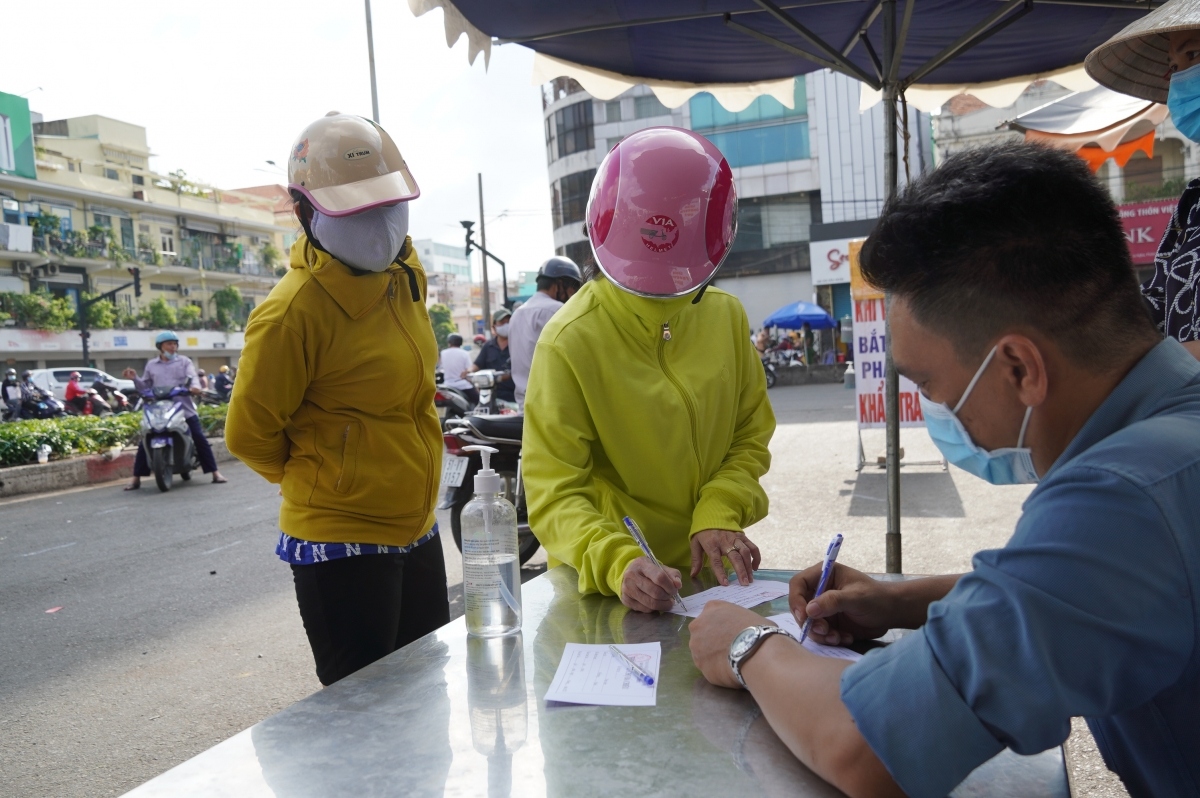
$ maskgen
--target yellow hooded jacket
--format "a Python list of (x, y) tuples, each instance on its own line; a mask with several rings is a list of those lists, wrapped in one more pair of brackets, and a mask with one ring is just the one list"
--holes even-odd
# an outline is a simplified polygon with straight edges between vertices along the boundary
[(552, 566), (564, 562), (577, 569), (579, 591), (619, 595), (624, 570), (641, 552), (621, 522), (625, 514), (635, 519), (661, 562), (682, 569), (690, 565), (690, 535), (712, 528), (740, 531), (767, 515), (768, 500), (757, 480), (770, 468), (768, 445), (775, 427), (761, 363), (752, 345), (745, 312), (737, 298), (712, 287), (695, 306), (691, 296), (668, 300), (645, 299), (628, 294), (606, 281), (590, 281), (555, 315), (542, 331), (535, 351), (525, 404), (523, 465), (531, 527), (550, 555)]
[(426, 277), (410, 240), (406, 238), (400, 263), (393, 263), (385, 272), (356, 274), (332, 256), (311, 246), (303, 234), (292, 247), (291, 270), (250, 316), (226, 424), (226, 442), (231, 452), (270, 482), (282, 484), (281, 530), (294, 537), (312, 541), (406, 546), (432, 529), (442, 456), (441, 430), (433, 401), (438, 351), (425, 304)]

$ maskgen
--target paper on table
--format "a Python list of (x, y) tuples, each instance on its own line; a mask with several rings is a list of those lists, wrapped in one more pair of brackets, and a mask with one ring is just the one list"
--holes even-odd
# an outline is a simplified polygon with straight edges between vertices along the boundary
[(545, 701), (610, 706), (655, 706), (661, 650), (660, 642), (617, 645), (618, 649), (633, 660), (640, 668), (655, 679), (655, 685), (648, 686), (635, 678), (628, 667), (605, 645), (567, 643), (560, 663), (545, 697)]
[[(805, 649), (820, 656), (851, 661), (856, 661), (862, 658), (862, 655), (848, 648), (824, 645), (816, 642), (810, 638), (806, 638), (802, 644)], [(801, 627), (789, 612), (777, 615), (769, 616), (768, 620), (772, 621), (799, 640), (801, 635)]]
[(769, 580), (756, 580), (747, 586), (733, 584), (726, 586), (717, 586), (685, 598), (687, 610), (677, 604), (670, 612), (690, 617), (698, 617), (706, 603), (713, 600), (719, 600), (729, 602), (745, 608), (749, 608), (788, 595), (789, 583)]

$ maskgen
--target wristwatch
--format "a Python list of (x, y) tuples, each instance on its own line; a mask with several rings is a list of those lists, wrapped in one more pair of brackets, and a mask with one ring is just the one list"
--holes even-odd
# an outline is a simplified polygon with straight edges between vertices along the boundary
[(731, 643), (728, 656), (730, 665), (735, 677), (744, 689), (747, 685), (741, 674), (741, 667), (758, 648), (767, 637), (776, 634), (782, 634), (790, 638), (796, 639), (781, 627), (769, 625), (762, 625), (748, 627), (739, 633)]

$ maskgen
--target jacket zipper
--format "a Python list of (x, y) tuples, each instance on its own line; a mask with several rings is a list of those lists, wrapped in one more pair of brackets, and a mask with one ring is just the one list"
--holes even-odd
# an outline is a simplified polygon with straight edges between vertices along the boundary
[(348, 444), (348, 437), (351, 425), (347, 424), (343, 432), (343, 445), (341, 455), (341, 467), (338, 479), (335, 485), (335, 491), (340, 492), (340, 485), (345, 472), (347, 448)]
[(664, 322), (662, 326), (662, 337), (658, 347), (658, 358), (660, 366), (664, 373), (682, 398), (689, 416), (692, 445), (699, 469), (702, 462), (698, 440), (698, 430), (696, 410), (689, 396), (667, 365), (665, 355), (665, 346), (672, 338), (669, 322)]
[[(392, 303), (396, 294), (396, 277), (394, 273), (389, 280), (388, 300), (388, 309), (394, 322), (413, 353), (421, 371), (425, 367), (418, 347), (401, 322)], [(426, 452), (427, 460), (427, 478), (424, 496), (428, 496), (430, 491), (433, 467), (433, 453), (427, 441), (422, 436), (421, 440)], [(417, 396), (419, 392), (420, 381), (417, 379), (412, 402), (412, 410), (414, 422), (418, 417)]]

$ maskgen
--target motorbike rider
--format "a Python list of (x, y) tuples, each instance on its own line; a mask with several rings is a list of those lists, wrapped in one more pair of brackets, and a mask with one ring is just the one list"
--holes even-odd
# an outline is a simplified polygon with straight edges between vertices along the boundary
[(289, 271), (250, 316), (226, 426), (226, 441), (231, 452), (270, 482), (281, 485), (282, 502), (277, 555), (291, 566), (299, 609), (322, 684), (329, 685), (450, 621), (444, 557), (435, 516), (443, 443), (434, 401), (437, 345), (426, 307), (427, 278), (408, 233), (409, 204), (420, 192), (393, 139), (380, 126), (362, 117), (334, 112), (310, 124), (297, 139), (288, 161), (289, 188), (303, 233), (291, 248)]
[[(210, 445), (204, 433), (191, 397), (201, 393), (195, 367), (190, 359), (178, 353), (179, 339), (173, 331), (163, 331), (156, 336), (155, 345), (159, 352), (159, 356), (147, 362), (143, 375), (139, 377), (133, 368), (125, 368), (123, 378), (133, 380), (137, 389), (143, 391), (156, 387), (172, 388), (188, 385), (191, 394), (182, 398), (183, 411), (203, 472), (212, 475), (212, 482), (216, 484), (226, 483), (227, 479), (220, 473)], [(132, 481), (124, 490), (134, 490), (140, 488), (141, 478), (151, 474), (144, 446), (139, 446), (136, 454)]]
[(492, 390), (495, 399), (515, 403), (515, 389), (511, 372), (511, 354), (509, 348), (508, 338), (512, 313), (506, 308), (501, 308), (492, 314), (492, 328), (493, 336), (483, 343), (471, 369), (473, 372), (489, 369), (496, 372), (496, 380)]
[(99, 415), (105, 413), (111, 414), (112, 409), (108, 402), (101, 398), (93, 388), (84, 388), (81, 383), (81, 374), (77, 371), (72, 371), (65, 392), (66, 402), (74, 407), (82, 415), (90, 412)]
[(438, 367), (444, 376), (444, 386), (460, 391), (470, 401), (473, 407), (479, 403), (479, 392), (471, 382), (466, 379), (465, 375), (471, 371), (471, 359), (469, 354), (462, 349), (463, 337), (457, 333), (447, 336), (447, 348), (440, 353)]
[[(554, 564), (565, 563), (577, 569), (580, 592), (619, 595), (624, 604), (638, 611), (669, 610), (682, 581), (679, 571), (690, 563), (692, 577), (700, 573), (706, 555), (719, 584), (728, 584), (723, 559), (727, 557), (742, 584), (748, 584), (762, 557), (743, 530), (767, 515), (768, 499), (758, 480), (771, 464), (768, 444), (776, 424), (767, 395), (764, 371), (752, 345), (746, 314), (738, 298), (708, 286), (731, 247), (736, 225), (736, 192), (730, 167), (716, 146), (690, 130), (661, 127), (639, 131), (621, 141), (604, 159), (593, 182), (586, 217), (587, 233), (600, 270), (546, 326), (538, 340), (527, 389), (523, 442), (523, 464), (530, 523)], [(621, 522), (626, 515), (638, 523), (657, 558), (670, 568), (667, 575), (644, 556)]]
[(233, 381), (229, 374), (229, 366), (223, 365), (219, 367), (219, 372), (214, 379), (215, 390), (222, 402), (228, 402), (232, 389)]
[(583, 276), (577, 264), (569, 258), (556, 256), (545, 261), (539, 269), (536, 280), (537, 292), (512, 314), (508, 343), (516, 401), (523, 406), (529, 373), (537, 341), (542, 329), (550, 319), (582, 286)]
[(122, 411), (128, 408), (128, 404), (127, 397), (113, 385), (105, 382), (102, 376), (97, 376), (91, 386), (91, 390), (102, 400), (112, 405), (117, 409)]
[(13, 367), (6, 370), (3, 382), (0, 386), (0, 396), (7, 407), (9, 420), (20, 420), (22, 416), (23, 402), (25, 393), (22, 389), (21, 383), (17, 380), (17, 373)]

